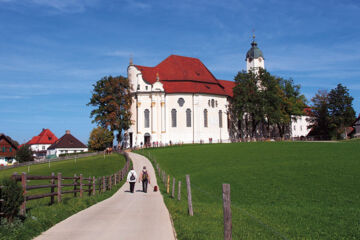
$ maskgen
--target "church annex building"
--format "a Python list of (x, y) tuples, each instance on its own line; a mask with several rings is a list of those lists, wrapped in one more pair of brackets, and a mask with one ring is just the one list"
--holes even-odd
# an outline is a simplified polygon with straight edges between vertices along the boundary
[[(234, 82), (230, 81), (217, 79), (199, 59), (190, 57), (171, 55), (154, 67), (134, 65), (131, 61), (128, 67), (128, 78), (130, 83), (132, 96), (131, 117), (132, 124), (127, 133), (127, 146), (131, 147), (157, 143), (159, 145), (182, 143), (205, 143), (230, 142), (228, 126), (228, 105), (233, 93)], [(264, 68), (264, 56), (254, 40), (251, 48), (246, 55), (247, 71), (251, 70), (256, 71), (260, 68)], [(297, 126), (297, 129), (304, 129), (304, 132), (296, 133), (306, 136), (308, 131), (306, 126)], [(302, 124), (306, 124), (306, 121), (298, 121)]]

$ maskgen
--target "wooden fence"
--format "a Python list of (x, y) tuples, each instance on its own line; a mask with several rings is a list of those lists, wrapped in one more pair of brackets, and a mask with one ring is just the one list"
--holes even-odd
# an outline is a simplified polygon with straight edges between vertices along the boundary
[[(97, 191), (99, 193), (111, 190), (113, 186), (121, 182), (125, 178), (130, 166), (130, 159), (125, 151), (124, 155), (126, 159), (126, 164), (122, 169), (108, 176), (104, 176), (96, 178), (94, 176), (90, 177), (84, 177), (83, 174), (71, 176), (62, 176), (62, 172), (56, 175), (53, 173), (49, 176), (42, 176), (28, 175), (25, 173), (19, 174), (15, 173), (11, 176), (16, 182), (21, 182), (24, 200), (20, 208), (20, 214), (24, 216), (26, 215), (26, 205), (28, 201), (49, 197), (50, 197), (50, 205), (54, 203), (56, 198), (57, 202), (61, 202), (63, 194), (71, 194), (75, 197), (82, 197), (86, 194), (91, 195), (95, 195)], [(49, 189), (50, 192), (38, 194), (31, 194), (31, 191), (37, 189), (45, 189), (43, 188)], [(43, 181), (48, 180), (48, 184), (29, 185), (30, 181), (37, 181), (39, 180)]]
[[(231, 209), (230, 188), (230, 184), (223, 184), (222, 188), (223, 208), (223, 212), (224, 234), (224, 240), (232, 240), (232, 224)], [(171, 184), (171, 176), (161, 169), (155, 158), (151, 158), (150, 152), (148, 157), (155, 167), (156, 168), (156, 172), (160, 179), (164, 185), (164, 192), (170, 195), (170, 187), (171, 187), (171, 198), (175, 199), (175, 191), (176, 181), (175, 177), (172, 177), (172, 186), (169, 185)], [(194, 214), (192, 201), (191, 184), (190, 179), (190, 175), (186, 175), (187, 203), (188, 201), (188, 215), (193, 216)], [(180, 201), (181, 199), (181, 181), (178, 181), (178, 189), (177, 200)]]

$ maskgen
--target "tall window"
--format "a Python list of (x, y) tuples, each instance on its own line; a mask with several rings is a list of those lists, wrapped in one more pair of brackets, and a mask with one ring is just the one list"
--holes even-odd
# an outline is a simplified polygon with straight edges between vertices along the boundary
[(150, 126), (149, 121), (150, 123), (149, 117), (150, 113), (148, 109), (147, 108), (144, 112), (144, 116), (145, 122), (144, 122), (145, 124), (145, 128), (149, 128), (149, 124)]
[(176, 117), (177, 113), (176, 109), (172, 109), (171, 112), (172, 123), (172, 127), (177, 127), (177, 115)]
[(204, 111), (204, 127), (208, 127), (208, 112), (206, 108)]
[(2, 149), (3, 153), (4, 152), (6, 151), (6, 147), (4, 146)]
[(215, 99), (212, 99), (211, 102), (211, 107), (214, 108), (214, 103), (215, 105), (214, 100)]
[(222, 118), (222, 112), (220, 109), (219, 114), (219, 128), (222, 128), (223, 127)]
[(186, 111), (186, 125), (187, 127), (191, 127), (191, 111), (192, 110), (188, 109)]

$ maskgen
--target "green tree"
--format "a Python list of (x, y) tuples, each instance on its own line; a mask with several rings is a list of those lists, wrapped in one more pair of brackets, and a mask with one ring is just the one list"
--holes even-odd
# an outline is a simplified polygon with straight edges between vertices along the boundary
[(279, 84), (281, 91), (280, 95), (282, 99), (280, 102), (280, 116), (277, 122), (277, 124), (280, 136), (283, 138), (286, 133), (290, 131), (289, 127), (293, 117), (304, 115), (304, 110), (306, 106), (306, 99), (304, 95), (300, 93), (300, 85), (295, 85), (292, 79), (287, 79), (279, 78)]
[(349, 91), (346, 87), (339, 83), (336, 88), (331, 90), (328, 95), (328, 108), (330, 123), (331, 134), (333, 138), (341, 138), (341, 134), (346, 137), (345, 129), (353, 123), (355, 119), (355, 112), (352, 106), (353, 97), (350, 96)]
[(111, 147), (113, 144), (114, 137), (112, 132), (107, 129), (103, 128), (99, 126), (99, 127), (93, 129), (90, 135), (89, 142), (88, 140), (88, 145), (91, 150), (100, 151), (101, 151), (107, 148), (107, 147)]
[(91, 112), (90, 117), (95, 119), (91, 122), (95, 123), (104, 128), (109, 128), (113, 135), (116, 130), (118, 132), (116, 136), (117, 141), (120, 142), (122, 139), (122, 135), (123, 131), (129, 129), (131, 122), (131, 114), (130, 110), (131, 104), (131, 99), (129, 82), (127, 78), (121, 76), (117, 77), (108, 76), (103, 78), (93, 85), (92, 97), (87, 105), (95, 107)]
[(31, 150), (30, 145), (24, 144), (24, 145), (20, 147), (21, 148), (17, 150), (16, 155), (16, 160), (19, 162), (24, 162), (33, 161), (34, 159), (33, 154)]
[(238, 121), (238, 127), (240, 131), (240, 136), (245, 137), (255, 137), (257, 128), (260, 123), (264, 120), (263, 97), (261, 92), (258, 87), (258, 79), (257, 75), (253, 72), (245, 73), (247, 72), (243, 71), (239, 72), (235, 78), (235, 86), (233, 90), (234, 96), (233, 98), (232, 109), (237, 117)]

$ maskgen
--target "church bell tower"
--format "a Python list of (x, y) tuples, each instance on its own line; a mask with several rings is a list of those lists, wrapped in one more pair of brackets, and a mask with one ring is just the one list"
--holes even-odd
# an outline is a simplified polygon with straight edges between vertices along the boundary
[(252, 71), (258, 74), (259, 68), (261, 68), (265, 69), (264, 62), (264, 57), (262, 51), (257, 47), (257, 43), (255, 41), (255, 35), (253, 35), (253, 40), (251, 44), (251, 47), (246, 54), (247, 72)]

